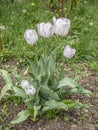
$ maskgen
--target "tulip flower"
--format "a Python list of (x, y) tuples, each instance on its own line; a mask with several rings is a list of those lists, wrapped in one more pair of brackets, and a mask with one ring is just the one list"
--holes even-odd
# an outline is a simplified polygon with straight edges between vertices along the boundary
[(68, 35), (70, 27), (70, 20), (66, 18), (61, 18), (57, 19), (54, 17), (53, 17), (54, 31), (55, 34), (57, 35), (64, 36)]
[(26, 80), (22, 80), (21, 85), (22, 88), (24, 89), (28, 89), (29, 87), (29, 82)]
[(33, 85), (30, 85), (28, 81), (26, 80), (22, 80), (21, 85), (21, 87), (26, 91), (24, 92), (28, 95), (33, 95), (37, 92), (36, 91)]
[(36, 92), (35, 88), (33, 87), (35, 86), (30, 85), (28, 89), (26, 90), (25, 91), (26, 94), (29, 95), (34, 95)]
[(27, 29), (24, 34), (24, 38), (26, 39), (27, 43), (31, 45), (36, 43), (38, 40), (38, 36), (35, 30)]
[(63, 55), (67, 58), (69, 59), (73, 57), (75, 55), (76, 51), (76, 49), (72, 49), (68, 44), (64, 49)]
[(49, 23), (43, 23), (45, 22), (38, 24), (37, 28), (38, 26), (38, 34), (41, 36), (48, 38), (52, 36), (53, 36), (54, 32), (54, 29), (52, 24), (48, 22)]

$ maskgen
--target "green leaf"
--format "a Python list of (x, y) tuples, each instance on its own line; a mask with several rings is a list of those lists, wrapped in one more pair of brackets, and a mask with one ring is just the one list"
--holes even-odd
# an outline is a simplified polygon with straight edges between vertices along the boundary
[(11, 84), (8, 84), (4, 86), (1, 91), (0, 96), (0, 100), (5, 96), (7, 91), (10, 90), (11, 90)]
[(68, 109), (66, 105), (67, 104), (65, 104), (62, 102), (58, 102), (54, 100), (49, 100), (51, 101), (46, 101), (42, 110), (42, 112), (45, 112), (50, 110), (59, 109), (67, 110)]
[(28, 110), (22, 110), (22, 111), (18, 113), (18, 114), (11, 122), (11, 124), (17, 124), (21, 122), (22, 122), (27, 119), (30, 115)]
[(91, 91), (88, 90), (83, 88), (84, 87), (78, 87), (76, 88), (72, 88), (74, 89), (70, 90), (70, 93), (79, 94), (77, 93), (83, 94), (87, 96), (88, 96), (92, 95)]
[(59, 73), (59, 78), (60, 80), (63, 79), (65, 74), (64, 69), (65, 68), (61, 67), (60, 74)]
[(48, 84), (49, 88), (50, 88), (55, 91), (57, 88), (58, 84), (58, 80), (56, 76), (54, 75), (52, 75), (49, 79)]
[(43, 56), (41, 56), (38, 62), (38, 70), (40, 75), (45, 75), (45, 70), (46, 66), (45, 61)]
[(45, 70), (44, 76), (41, 77), (41, 79), (40, 84), (46, 86), (48, 83), (48, 81), (50, 77), (50, 71), (48, 71), (47, 67)]
[(41, 97), (45, 100), (53, 99), (57, 101), (61, 100), (60, 99), (57, 93), (55, 92), (51, 89), (46, 86), (42, 86), (44, 87), (41, 87), (39, 93), (40, 97)]
[(81, 102), (69, 100), (63, 100), (63, 104), (64, 103), (67, 105), (68, 109), (78, 109), (83, 107), (85, 105), (81, 103)]
[(5, 79), (6, 84), (11, 84), (13, 87), (13, 83), (11, 78), (9, 74), (7, 73), (9, 72), (3, 69), (0, 69), (0, 73), (2, 73), (0, 75), (3, 76), (4, 80)]
[(38, 75), (38, 72), (36, 66), (33, 64), (34, 63), (29, 60), (31, 59), (27, 59), (31, 67), (32, 71), (32, 73), (31, 73), (34, 78), (37, 79)]
[(41, 108), (41, 105), (37, 106), (38, 105), (34, 105), (34, 120), (35, 120), (37, 115), (38, 115)]
[(4, 80), (5, 78), (6, 85), (2, 88), (0, 96), (0, 99), (4, 97), (4, 96), (8, 90), (12, 90), (13, 84), (12, 80), (10, 76), (6, 70), (2, 69), (0, 69), (0, 75), (3, 76)]
[(58, 82), (58, 84), (57, 88), (62, 88), (61, 93), (65, 92), (64, 91), (64, 88), (68, 87), (66, 86), (71, 87), (71, 90), (68, 90), (67, 93), (71, 93), (78, 94), (79, 93), (84, 94), (88, 96), (90, 96), (92, 94), (91, 91), (90, 91), (86, 89), (85, 89), (75, 81), (69, 78), (65, 78), (61, 80)]
[(87, 108), (87, 109), (92, 106), (87, 104), (82, 104), (82, 103), (78, 101), (66, 100), (61, 101), (66, 104), (69, 110), (70, 109), (74, 109)]
[(55, 71), (55, 63), (53, 54), (51, 53), (49, 56), (48, 60), (47, 61), (47, 66), (48, 70), (50, 73), (50, 75), (54, 75)]
[(50, 75), (50, 71), (47, 66), (46, 62), (43, 56), (42, 55), (38, 63), (38, 69), (40, 77), (40, 83), (45, 86), (46, 85), (47, 85)]
[(64, 78), (58, 82), (58, 84), (57, 88), (65, 87), (68, 86), (72, 88), (74, 88), (78, 86), (80, 86), (77, 82), (72, 79), (68, 78)]
[(17, 87), (13, 87), (13, 89), (15, 93), (15, 95), (23, 98), (23, 100), (26, 100), (28, 97), (24, 91), (25, 90), (21, 90), (23, 89)]

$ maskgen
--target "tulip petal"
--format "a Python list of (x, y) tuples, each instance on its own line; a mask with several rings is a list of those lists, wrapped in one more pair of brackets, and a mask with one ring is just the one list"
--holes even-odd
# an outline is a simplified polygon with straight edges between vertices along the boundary
[(48, 38), (52, 36), (53, 36), (54, 32), (54, 29), (52, 24), (48, 22), (49, 23), (42, 23), (38, 24), (37, 28), (38, 26), (38, 34), (41, 36)]
[(54, 33), (57, 35), (64, 36), (68, 35), (70, 27), (70, 20), (66, 18), (60, 18), (56, 20), (55, 16), (54, 18), (53, 16), (54, 29)]
[(35, 30), (27, 29), (24, 34), (24, 38), (26, 39), (27, 43), (31, 45), (36, 43), (38, 40), (38, 36)]

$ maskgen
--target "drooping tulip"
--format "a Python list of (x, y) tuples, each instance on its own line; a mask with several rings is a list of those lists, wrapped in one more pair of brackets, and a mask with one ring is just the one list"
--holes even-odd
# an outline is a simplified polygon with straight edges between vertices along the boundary
[(24, 89), (28, 89), (29, 87), (29, 82), (26, 80), (22, 80), (21, 85), (22, 88)]
[(48, 22), (49, 23), (43, 23), (45, 22), (38, 24), (37, 29), (38, 27), (38, 34), (41, 36), (48, 38), (52, 36), (53, 36), (54, 32), (54, 28), (52, 24)]
[(36, 88), (35, 90), (34, 86), (30, 85), (28, 89), (26, 90), (25, 91), (26, 94), (29, 95), (34, 95), (36, 92)]
[(65, 18), (61, 18), (57, 19), (54, 17), (53, 17), (54, 31), (55, 34), (60, 36), (64, 36), (68, 35), (70, 27), (70, 25), (71, 21), (69, 19)]
[(27, 43), (31, 45), (35, 44), (38, 40), (38, 36), (36, 31), (31, 29), (27, 29), (24, 34), (24, 38), (25, 38)]
[(26, 80), (22, 80), (21, 85), (21, 86), (24, 90), (27, 95), (34, 95), (36, 92), (36, 90), (33, 85), (29, 84), (30, 83)]
[(64, 49), (63, 55), (67, 58), (69, 59), (73, 57), (75, 55), (76, 51), (76, 49), (72, 49), (68, 44)]

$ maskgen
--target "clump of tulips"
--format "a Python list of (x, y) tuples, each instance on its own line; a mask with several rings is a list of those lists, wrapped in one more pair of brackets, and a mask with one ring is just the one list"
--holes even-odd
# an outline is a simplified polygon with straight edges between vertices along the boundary
[[(52, 112), (56, 114), (61, 111), (64, 110), (68, 111), (67, 110), (83, 108), (85, 108), (89, 106), (86, 104), (82, 104), (81, 102), (68, 99), (65, 97), (69, 95), (67, 94), (83, 94), (87, 96), (91, 96), (91, 92), (80, 85), (74, 80), (65, 76), (62, 70), (62, 68), (57, 77), (55, 74), (55, 69), (54, 54), (50, 52), (50, 55), (46, 57), (42, 54), (40, 58), (37, 63), (38, 64), (32, 63), (31, 59), (27, 59), (30, 66), (29, 74), (28, 72), (26, 77), (26, 75), (19, 76), (21, 75), (13, 75), (18, 79), (16, 83), (17, 84), (13, 84), (10, 78), (11, 84), (8, 89), (4, 88), (1, 92), (1, 98), (6, 95), (4, 94), (9, 90), (13, 92), (13, 96), (18, 96), (26, 106), (26, 109), (22, 110), (12, 121), (11, 123), (14, 124), (19, 123), (25, 120), (29, 117), (31, 117), (34, 121), (40, 117), (41, 117), (47, 113), (50, 117), (49, 113)], [(38, 35), (39, 33), (39, 35), (43, 37), (48, 38), (52, 37), (54, 34), (60, 36), (67, 36), (70, 28), (70, 20), (65, 18), (61, 18), (57, 19), (53, 16), (53, 25), (50, 23), (42, 23), (38, 24), (38, 33), (34, 30), (28, 29), (25, 31), (24, 36), (28, 44), (33, 45), (38, 41)], [(64, 48), (63, 54), (66, 58), (70, 59), (71, 58), (75, 55), (76, 51), (77, 50), (73, 49), (68, 45)], [(0, 71), (5, 75), (6, 71)]]
[[(36, 43), (38, 41), (38, 34), (41, 36), (45, 38), (49, 38), (53, 36), (54, 34), (60, 36), (67, 36), (69, 32), (70, 28), (71, 21), (69, 19), (65, 18), (61, 18), (57, 19), (54, 17), (53, 18), (53, 25), (50, 23), (49, 22), (45, 23), (43, 22), (37, 25), (38, 33), (37, 35), (37, 32), (36, 31), (31, 29), (27, 29), (24, 34), (24, 36), (28, 44), (32, 45)], [(71, 58), (75, 55), (76, 51), (75, 49), (71, 49), (71, 48), (68, 44), (64, 49), (64, 53), (63, 53), (66, 58)]]

